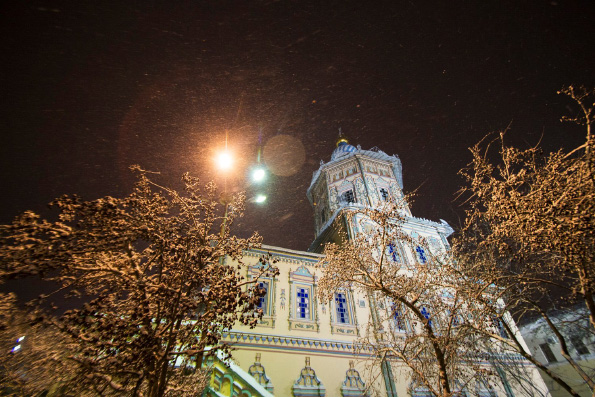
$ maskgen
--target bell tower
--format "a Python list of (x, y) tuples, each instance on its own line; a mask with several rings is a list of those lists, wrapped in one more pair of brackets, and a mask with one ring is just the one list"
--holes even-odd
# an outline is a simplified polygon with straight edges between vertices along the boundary
[[(335, 222), (342, 209), (372, 208), (378, 207), (389, 201), (398, 201), (403, 199), (402, 165), (399, 157), (395, 155), (390, 156), (377, 148), (364, 150), (359, 146), (355, 147), (348, 142), (347, 138), (340, 134), (336, 147), (327, 163), (322, 162), (318, 170), (314, 172), (311, 184), (307, 191), (308, 198), (314, 209), (315, 227), (315, 240), (309, 250), (316, 252), (321, 252), (325, 243), (336, 239), (338, 231)], [(404, 216), (412, 216), (409, 207), (406, 202), (402, 209)]]

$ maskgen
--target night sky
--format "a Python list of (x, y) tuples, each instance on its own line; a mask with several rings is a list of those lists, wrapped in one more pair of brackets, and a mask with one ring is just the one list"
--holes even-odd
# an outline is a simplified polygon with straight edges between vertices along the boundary
[[(305, 193), (320, 160), (329, 161), (340, 127), (353, 144), (401, 156), (406, 191), (419, 190), (413, 209), (414, 215), (434, 220), (445, 219), (455, 228), (461, 223), (462, 208), (454, 195), (463, 182), (456, 174), (470, 159), (468, 148), (489, 132), (510, 127), (508, 142), (525, 148), (540, 141), (545, 151), (578, 146), (585, 136), (582, 127), (559, 123), (560, 116), (576, 114), (578, 108), (555, 91), (568, 84), (595, 85), (595, 3), (591, 1), (450, 1), (319, 1), (214, 1), (210, 2), (102, 1), (22, 1), (0, 6), (2, 70), (1, 76), (1, 223), (6, 223), (26, 209), (44, 212), (46, 203), (63, 194), (78, 194), (87, 199), (129, 194), (134, 180), (127, 166), (135, 164), (160, 173), (159, 182), (178, 187), (180, 175), (187, 171), (206, 180), (224, 181), (213, 165), (214, 152), (224, 145), (227, 130), (229, 146), (239, 157), (234, 176), (227, 177), (227, 190), (244, 189), (248, 166), (256, 162), (260, 136), (265, 160), (279, 175), (272, 175), (267, 185), (268, 202), (264, 207), (250, 202), (237, 233), (247, 236), (253, 229), (263, 234), (265, 244), (305, 250), (314, 237), (312, 210)], [(285, 140), (290, 146), (275, 152), (275, 143)]]

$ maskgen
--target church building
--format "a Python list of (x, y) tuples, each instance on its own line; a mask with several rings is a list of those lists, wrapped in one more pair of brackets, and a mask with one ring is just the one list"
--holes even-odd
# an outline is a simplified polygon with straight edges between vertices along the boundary
[[(224, 341), (232, 343), (235, 349), (231, 363), (219, 357), (214, 358), (210, 386), (205, 395), (212, 396), (373, 396), (428, 396), (427, 391), (413, 389), (408, 369), (397, 360), (383, 365), (376, 365), (372, 355), (358, 345), (358, 338), (363, 336), (377, 306), (367, 295), (354, 291), (337, 292), (331, 302), (321, 302), (317, 296), (317, 282), (322, 274), (316, 265), (323, 257), (324, 244), (339, 241), (339, 225), (343, 224), (349, 233), (357, 233), (358, 225), (348, 224), (347, 218), (341, 219), (344, 209), (372, 208), (385, 202), (404, 198), (401, 160), (395, 155), (389, 155), (377, 149), (366, 150), (351, 145), (344, 139), (340, 139), (328, 162), (323, 162), (315, 172), (306, 194), (314, 210), (315, 238), (307, 252), (263, 245), (261, 249), (246, 252), (243, 261), (248, 265), (247, 276), (252, 278), (259, 273), (260, 258), (269, 253), (276, 259), (280, 274), (273, 278), (262, 278), (257, 282), (267, 291), (258, 304), (265, 315), (255, 328), (238, 326), (225, 334)], [(423, 263), (428, 255), (427, 249), (438, 252), (450, 249), (447, 238), (454, 230), (443, 220), (437, 222), (415, 217), (408, 206), (402, 208), (404, 220), (403, 231), (428, 242), (426, 248), (418, 246), (411, 249), (395, 246), (392, 254), (401, 261)], [(474, 391), (468, 395), (500, 396), (523, 396), (516, 393), (504, 382), (484, 390)], [(535, 377), (530, 381), (538, 385), (544, 383), (535, 370)]]

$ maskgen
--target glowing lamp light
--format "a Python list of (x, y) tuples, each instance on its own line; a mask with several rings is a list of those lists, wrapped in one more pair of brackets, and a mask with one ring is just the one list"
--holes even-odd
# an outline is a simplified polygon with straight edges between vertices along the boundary
[(228, 170), (232, 167), (233, 163), (233, 159), (230, 153), (226, 151), (224, 151), (219, 154), (216, 158), (216, 162), (219, 168), (224, 171)]
[(258, 194), (255, 198), (255, 202), (258, 203), (264, 203), (266, 201), (267, 197), (267, 196), (262, 194)]
[(256, 168), (252, 173), (252, 178), (254, 182), (261, 182), (265, 179), (266, 175), (266, 173), (264, 169), (262, 168)]

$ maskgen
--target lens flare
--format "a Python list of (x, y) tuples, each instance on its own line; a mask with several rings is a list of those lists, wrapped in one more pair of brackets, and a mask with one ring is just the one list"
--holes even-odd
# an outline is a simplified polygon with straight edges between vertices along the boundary
[(230, 170), (233, 164), (233, 159), (231, 155), (228, 151), (224, 151), (220, 153), (216, 156), (216, 161), (218, 168), (224, 171)]
[(256, 168), (252, 173), (252, 178), (254, 182), (261, 182), (265, 179), (266, 175), (266, 173), (264, 169), (262, 168)]

